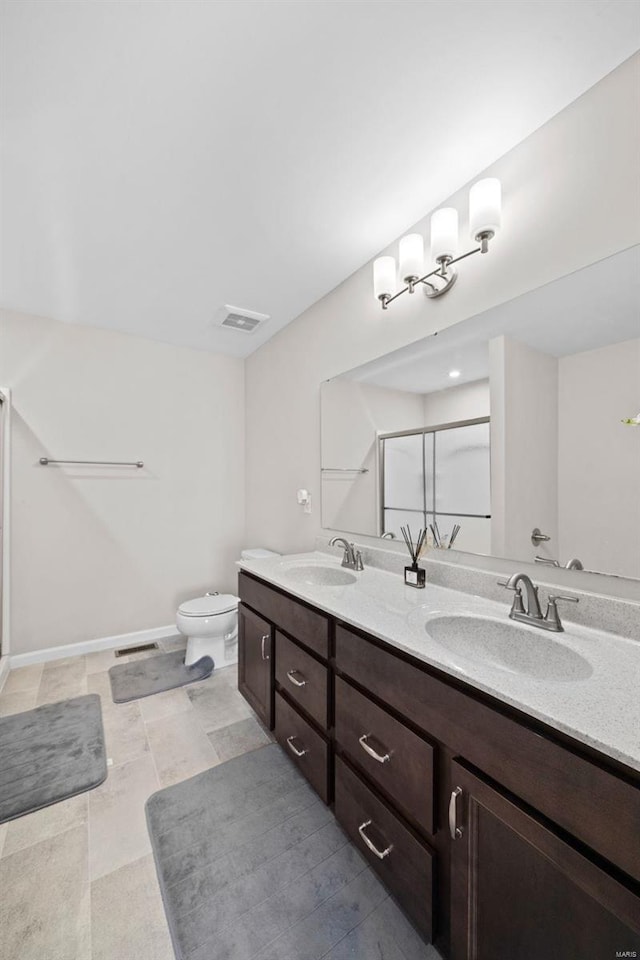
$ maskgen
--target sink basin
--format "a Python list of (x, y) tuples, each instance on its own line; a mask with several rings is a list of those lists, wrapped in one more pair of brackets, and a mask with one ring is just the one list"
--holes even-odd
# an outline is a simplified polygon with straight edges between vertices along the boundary
[(308, 563), (283, 565), (285, 575), (290, 579), (303, 584), (322, 586), (342, 586), (355, 583), (357, 578), (354, 574), (339, 566)]
[(578, 653), (561, 642), (534, 628), (523, 628), (510, 622), (486, 617), (458, 615), (442, 615), (428, 620), (424, 628), (431, 638), (457, 658), (482, 663), (513, 674), (538, 680), (575, 681), (587, 679), (593, 672), (590, 663)]

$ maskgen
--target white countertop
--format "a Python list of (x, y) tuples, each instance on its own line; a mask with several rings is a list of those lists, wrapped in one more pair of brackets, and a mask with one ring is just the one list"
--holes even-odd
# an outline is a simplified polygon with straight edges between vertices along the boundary
[[(536, 642), (562, 645), (561, 655), (569, 664), (564, 679), (542, 679), (519, 672), (516, 653), (510, 665), (487, 662), (480, 654), (471, 658), (448, 649), (429, 635), (425, 626), (429, 618), (453, 614), (495, 618), (507, 624), (512, 594), (506, 592), (504, 605), (466, 593), (428, 584), (424, 590), (405, 586), (401, 576), (372, 567), (355, 574), (357, 582), (342, 586), (320, 586), (293, 579), (290, 572), (296, 563), (341, 568), (334, 555), (318, 552), (240, 562), (238, 566), (337, 618), (498, 699), (640, 772), (640, 643), (616, 635), (565, 622), (565, 632), (553, 633), (521, 624), (524, 667)], [(491, 632), (495, 625), (487, 623), (487, 632)]]

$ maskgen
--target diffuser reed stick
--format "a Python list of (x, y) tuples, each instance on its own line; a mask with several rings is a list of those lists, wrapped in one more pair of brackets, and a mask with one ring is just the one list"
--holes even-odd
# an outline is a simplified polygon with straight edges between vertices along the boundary
[(404, 572), (405, 584), (424, 589), (426, 581), (426, 574), (424, 569), (418, 566), (418, 561), (426, 541), (427, 531), (420, 527), (415, 544), (408, 524), (405, 529), (402, 525), (400, 529), (412, 561), (410, 566), (406, 566)]

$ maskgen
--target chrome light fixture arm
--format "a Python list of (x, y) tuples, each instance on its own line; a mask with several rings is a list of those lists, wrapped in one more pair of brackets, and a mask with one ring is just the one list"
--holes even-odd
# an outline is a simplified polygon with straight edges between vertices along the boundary
[[(414, 278), (391, 297), (385, 294), (378, 297), (384, 310), (388, 309), (388, 305), (405, 293), (414, 293), (417, 285), (422, 284), (426, 286), (425, 295), (430, 298), (437, 298), (449, 291), (456, 281), (458, 272), (452, 267), (457, 263), (475, 254), (488, 252), (488, 244), (493, 234), (489, 232), (478, 237), (481, 242), (480, 246), (474, 248), (454, 258), (444, 257), (439, 260), (438, 267), (421, 277)], [(444, 285), (438, 287), (434, 284), (429, 282), (431, 278), (437, 278), (444, 281)]]
[(457, 272), (453, 266), (465, 259), (478, 253), (488, 253), (489, 243), (501, 226), (501, 209), (502, 201), (500, 180), (490, 177), (479, 181), (472, 186), (469, 192), (469, 234), (472, 241), (479, 245), (458, 255), (459, 233), (459, 211), (453, 207), (444, 207), (437, 210), (431, 215), (430, 238), (430, 260), (437, 265), (425, 274), (425, 239), (421, 233), (407, 234), (399, 240), (399, 270), (395, 256), (388, 254), (378, 257), (373, 264), (373, 279), (374, 295), (385, 311), (394, 300), (406, 293), (413, 294), (418, 285), (423, 285), (426, 296), (432, 299), (440, 297), (450, 290), (457, 281)]

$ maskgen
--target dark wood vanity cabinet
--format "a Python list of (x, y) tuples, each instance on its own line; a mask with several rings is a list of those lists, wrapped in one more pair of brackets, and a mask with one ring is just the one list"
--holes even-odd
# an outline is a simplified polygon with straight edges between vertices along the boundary
[(328, 730), (329, 716), (329, 671), (326, 665), (315, 658), (303, 648), (289, 639), (280, 632), (276, 632), (276, 652), (275, 677), (278, 685), (299, 708), (324, 731)]
[(341, 677), (335, 677), (335, 741), (338, 748), (416, 828), (428, 834), (434, 834), (434, 749), (432, 745), (357, 690)]
[(433, 935), (433, 874), (434, 852), (415, 835), (391, 807), (379, 798), (363, 779), (338, 756), (335, 767), (335, 815), (356, 845), (363, 853), (372, 867), (399, 901), (416, 926), (429, 941)]
[(458, 834), (451, 846), (451, 960), (514, 958), (521, 960), (593, 960), (619, 956), (640, 956), (640, 903), (636, 894), (538, 818), (455, 760), (452, 764), (451, 829)]
[(640, 777), (505, 705), (336, 620), (246, 573), (240, 573), (240, 689), (323, 799), (333, 805), (337, 819), (417, 927), (450, 960), (598, 960), (640, 954)]
[(241, 603), (238, 609), (238, 688), (265, 725), (271, 729), (273, 725), (273, 660), (272, 656), (273, 642), (272, 627), (269, 622)]

